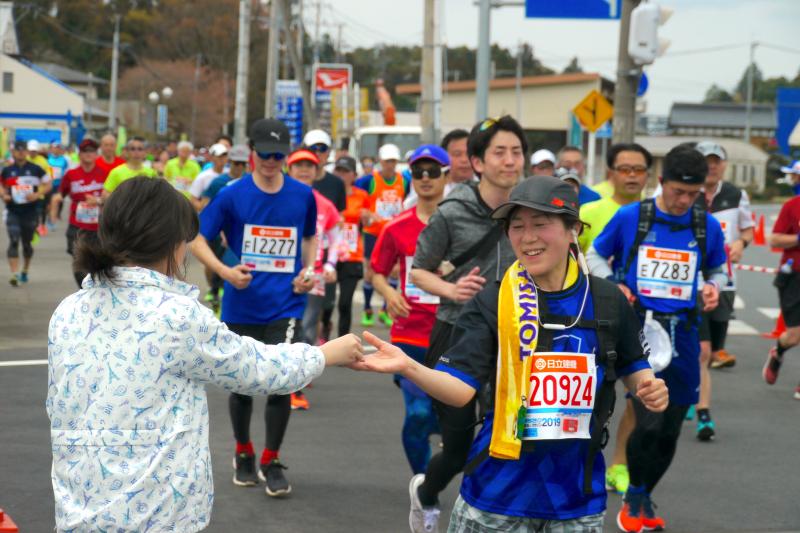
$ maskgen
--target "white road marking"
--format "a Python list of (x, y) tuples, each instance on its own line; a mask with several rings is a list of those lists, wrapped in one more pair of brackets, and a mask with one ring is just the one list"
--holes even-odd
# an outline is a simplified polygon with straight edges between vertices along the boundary
[(780, 308), (771, 308), (759, 307), (758, 310), (760, 312), (768, 318), (772, 320), (777, 320), (780, 313)]
[(30, 366), (45, 365), (49, 364), (47, 359), (43, 359), (41, 360), (28, 360), (6, 361), (0, 361), (0, 367)]
[(739, 295), (736, 295), (735, 298), (734, 305), (734, 309), (737, 310), (741, 310), (745, 309), (745, 304), (744, 302)]
[(728, 331), (728, 335), (756, 335), (760, 332), (748, 324), (740, 320), (736, 319), (729, 320)]

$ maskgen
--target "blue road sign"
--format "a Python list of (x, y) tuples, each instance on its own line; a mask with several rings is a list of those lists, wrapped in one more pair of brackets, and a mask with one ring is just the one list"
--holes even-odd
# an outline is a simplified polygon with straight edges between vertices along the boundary
[(163, 136), (167, 134), (168, 124), (168, 109), (167, 105), (163, 104), (159, 104), (157, 107), (157, 127), (156, 131), (157, 135)]
[(607, 121), (595, 132), (596, 138), (601, 139), (612, 139), (612, 133), (611, 120)]
[(640, 77), (637, 89), (637, 97), (642, 97), (646, 92), (649, 86), (649, 79), (643, 71)]
[(559, 18), (582, 19), (597, 19), (618, 20), (620, 17), (622, 0), (526, 0), (525, 10), (527, 18)]
[(783, 87), (777, 89), (776, 93), (777, 101), (777, 122), (776, 139), (781, 153), (794, 158), (797, 154), (792, 152), (792, 150), (788, 143), (789, 137), (800, 119), (800, 88), (793, 88)]
[(278, 80), (276, 84), (275, 117), (283, 122), (288, 128), (290, 133), (292, 146), (297, 146), (302, 142), (303, 128), (303, 105), (302, 92), (299, 83), (295, 80)]

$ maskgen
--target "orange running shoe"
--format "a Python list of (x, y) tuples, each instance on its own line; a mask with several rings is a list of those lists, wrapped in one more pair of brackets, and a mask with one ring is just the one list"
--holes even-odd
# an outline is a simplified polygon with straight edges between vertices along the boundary
[(655, 505), (651, 500), (648, 494), (644, 494), (642, 500), (642, 523), (644, 531), (663, 531), (665, 528), (665, 522), (663, 518), (656, 515), (654, 509)]
[(291, 410), (308, 410), (310, 406), (309, 401), (303, 393), (299, 391), (291, 394)]
[(736, 356), (729, 354), (725, 349), (721, 349), (713, 356), (710, 364), (711, 368), (718, 369), (722, 368), (726, 368), (735, 366), (737, 360)]
[(643, 530), (643, 519), (641, 505), (641, 495), (632, 495), (626, 494), (622, 507), (617, 516), (617, 524), (621, 532), (630, 533), (641, 533)]

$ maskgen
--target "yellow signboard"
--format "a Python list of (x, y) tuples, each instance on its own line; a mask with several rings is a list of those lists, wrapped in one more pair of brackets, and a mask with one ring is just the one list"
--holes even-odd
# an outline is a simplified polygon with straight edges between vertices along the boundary
[(587, 95), (573, 110), (573, 112), (583, 126), (588, 130), (592, 132), (596, 131), (608, 120), (613, 116), (613, 107), (609, 101), (596, 90), (592, 90)]

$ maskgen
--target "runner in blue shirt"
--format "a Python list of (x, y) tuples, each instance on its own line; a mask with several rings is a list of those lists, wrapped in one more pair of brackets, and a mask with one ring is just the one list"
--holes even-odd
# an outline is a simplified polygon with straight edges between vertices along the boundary
[[(49, 206), (51, 202), (52, 195), (59, 190), (60, 184), (63, 177), (70, 168), (69, 161), (65, 155), (63, 146), (59, 142), (55, 142), (50, 145), (50, 152), (48, 156), (47, 161), (52, 171), (52, 192), (46, 196), (47, 206), (47, 213), (50, 212)], [(47, 224), (49, 232), (55, 229), (55, 221), (50, 219)], [(59, 207), (58, 214), (60, 216), (62, 203)]]
[[(254, 172), (223, 188), (200, 214), (200, 233), (192, 244), (192, 251), (199, 260), (225, 280), (221, 319), (237, 334), (249, 336), (268, 344), (291, 343), (299, 336), (307, 292), (313, 287), (313, 268), (316, 251), (316, 206), (311, 188), (283, 174), (281, 168), (286, 155), (290, 151), (289, 130), (281, 121), (261, 118), (252, 125), (250, 136), (255, 165)], [(283, 473), (285, 466), (279, 461), (278, 454), (290, 417), (290, 396), (268, 396), (266, 408), (266, 444), (256, 478), (255, 454), (249, 431), (253, 397), (232, 393), (229, 402), (236, 447), (234, 483), (241, 486), (256, 485), (259, 478), (266, 482), (266, 493), (273, 497), (287, 495), (292, 490)], [(209, 245), (220, 233), (224, 234), (229, 248), (240, 260), (240, 264), (230, 267), (219, 260)]]
[[(635, 313), (611, 282), (590, 276), (576, 243), (583, 224), (578, 220), (578, 197), (570, 185), (550, 176), (524, 181), (512, 190), (509, 200), (493, 211), (492, 218), (502, 220), (517, 261), (506, 271), (501, 282), (488, 282), (483, 290), (465, 305), (454, 326), (451, 347), (441, 356), (435, 369), (428, 368), (394, 347), (365, 332), (364, 338), (379, 350), (353, 368), (400, 374), (440, 401), (453, 406), (466, 405), (485, 384), (493, 385), (493, 403), (472, 446), (459, 497), (454, 506), (448, 531), (482, 533), (501, 531), (602, 531), (606, 499), (603, 461), (599, 443), (613, 400), (614, 377), (620, 376), (648, 411), (663, 412), (669, 397), (664, 381), (655, 377), (647, 361)], [(424, 531), (436, 531), (434, 520)]]
[[(701, 206), (692, 208), (701, 192), (708, 169), (704, 156), (689, 143), (674, 148), (665, 156), (662, 180), (662, 194), (655, 199), (638, 202), (620, 208), (589, 249), (587, 259), (593, 275), (615, 280), (642, 319), (648, 310), (669, 335), (673, 346), (671, 362), (657, 375), (665, 380), (669, 389), (670, 404), (666, 411), (655, 415), (634, 404), (637, 424), (627, 444), (630, 485), (617, 521), (622, 531), (660, 530), (665, 527), (663, 518), (655, 516), (649, 495), (669, 467), (674, 455), (683, 419), (689, 406), (697, 403), (700, 381), (697, 294), (699, 289), (704, 303), (703, 311), (710, 311), (717, 306), (720, 286), (726, 284), (724, 238), (719, 222)], [(653, 213), (649, 224), (639, 229), (648, 212)], [(702, 272), (705, 281), (703, 288), (698, 288), (698, 275)], [(612, 267), (607, 265), (613, 257)], [(705, 241), (705, 250), (700, 249)]]

